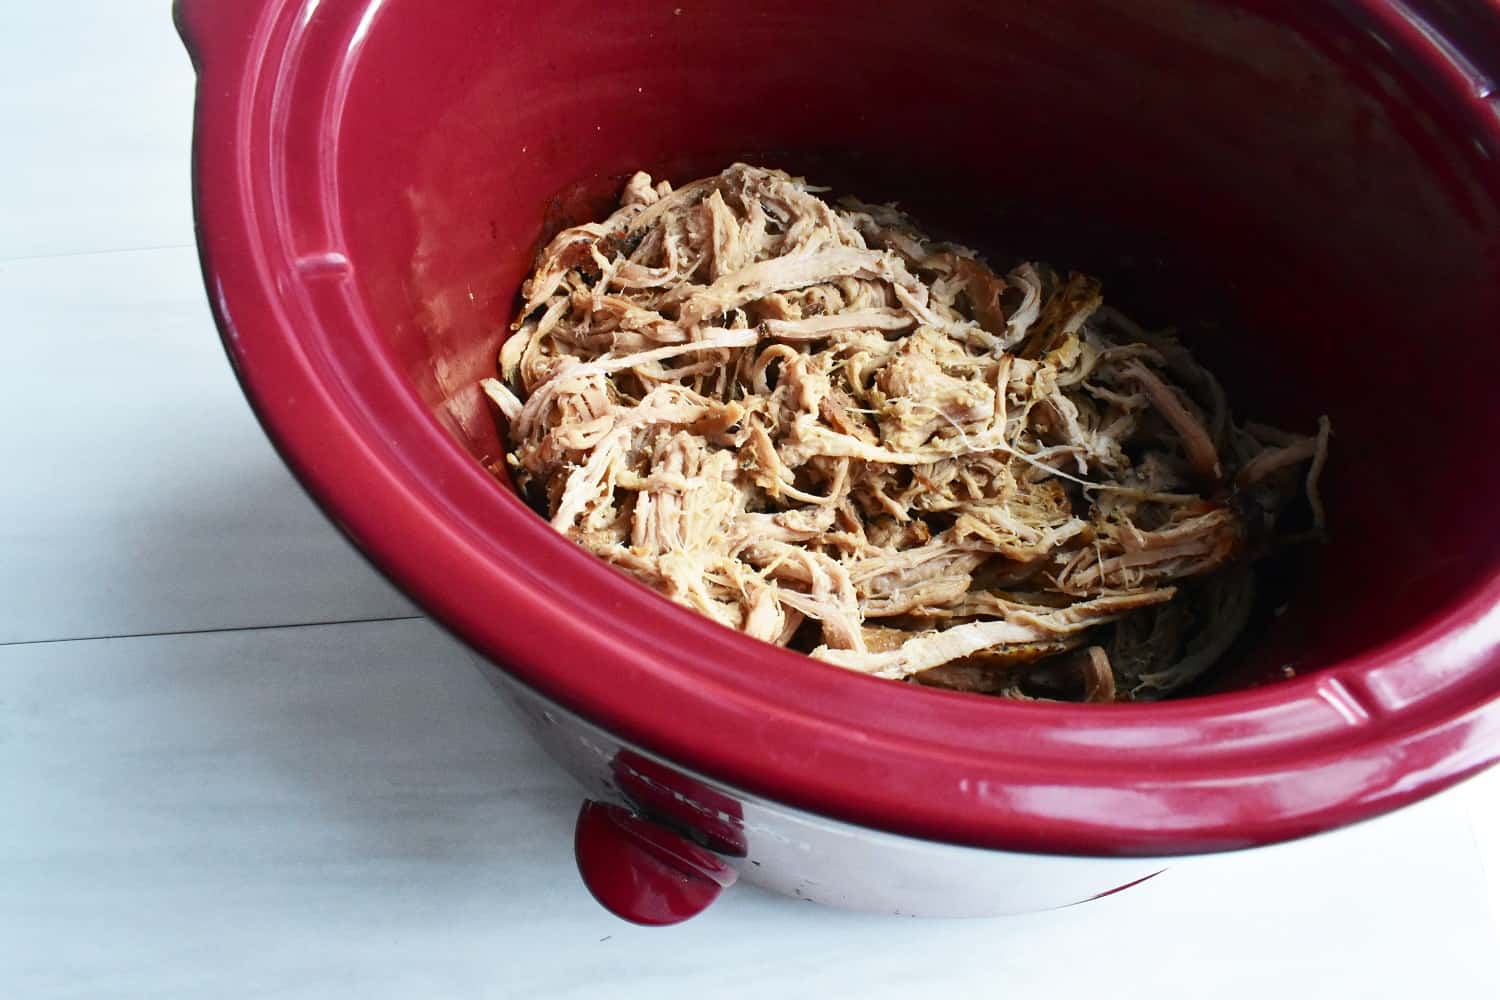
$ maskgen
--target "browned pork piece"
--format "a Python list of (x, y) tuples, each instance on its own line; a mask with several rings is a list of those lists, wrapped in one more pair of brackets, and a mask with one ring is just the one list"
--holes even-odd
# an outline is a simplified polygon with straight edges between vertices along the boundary
[(1099, 282), (1026, 263), (1000, 275), (969, 249), (931, 240), (894, 207), (827, 201), (798, 177), (739, 164), (679, 188), (636, 173), (611, 217), (562, 231), (541, 252), (495, 378), (482, 384), (507, 424), (512, 475), (559, 532), (677, 602), (752, 636), (867, 675), (1003, 696), (1101, 702), (1162, 697), (1184, 689), (1221, 658), (1249, 619), (1254, 585), (1246, 563), (1267, 550), (1284, 512), (1305, 493), (1314, 531), (1323, 527), (1317, 484), (1330, 439), (1327, 420), (1309, 437), (1233, 422), (1218, 384), (1171, 336), (1146, 332), (1105, 306)]

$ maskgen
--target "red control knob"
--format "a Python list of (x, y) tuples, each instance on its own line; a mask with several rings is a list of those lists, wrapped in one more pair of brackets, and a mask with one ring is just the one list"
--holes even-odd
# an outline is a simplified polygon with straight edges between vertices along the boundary
[(701, 912), (737, 879), (738, 872), (714, 854), (670, 830), (614, 805), (586, 800), (578, 815), (575, 834), (575, 857), (583, 881), (597, 901), (615, 915), (633, 923), (657, 926), (679, 923)]

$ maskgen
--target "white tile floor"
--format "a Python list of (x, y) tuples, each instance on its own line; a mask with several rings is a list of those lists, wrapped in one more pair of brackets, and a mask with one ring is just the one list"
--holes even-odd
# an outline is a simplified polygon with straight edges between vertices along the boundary
[(915, 922), (833, 912), (738, 889), (700, 919), (667, 932), (633, 929), (599, 912), (572, 874), (569, 831), (577, 793), (516, 731), (465, 651), (421, 618), (347, 548), (282, 469), (239, 396), (212, 331), (191, 249), (186, 163), (192, 78), (161, 2), (75, 0), (7, 9), (0, 37), (0, 379), (0, 987), (2, 998), (715, 996), (1030, 997), (1499, 996), (1500, 774), (1491, 774), (1414, 809), (1315, 840), (1175, 870), (1134, 890), (1080, 908), (998, 921)]
[[(40, 257), (0, 262), (0, 301), (6, 304), (8, 334), (0, 342), (0, 371), (13, 373), (12, 387), (0, 394), (0, 468), (11, 472), (0, 498), (0, 523), (25, 527), (0, 532), (0, 642), (415, 615), (411, 605), (363, 564), (308, 501), (265, 439), (234, 379), (213, 329), (193, 248)], [(183, 187), (179, 171), (163, 186)]]

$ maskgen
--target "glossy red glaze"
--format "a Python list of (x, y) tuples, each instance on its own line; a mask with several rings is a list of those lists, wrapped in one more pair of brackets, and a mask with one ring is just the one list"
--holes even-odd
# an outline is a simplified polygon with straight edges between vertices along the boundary
[[(1500, 496), (1494, 373), (1500, 366), (1500, 116), (1492, 82), (1500, 73), (1500, 17), (1492, 4), (1385, 0), (927, 3), (915, 18), (906, 4), (693, 2), (324, 0), (178, 1), (178, 18), (200, 70), (194, 176), (205, 276), (226, 346), (258, 415), (308, 490), (378, 565), (443, 622), (529, 687), (680, 767), (784, 803), (882, 830), (981, 846), (1064, 853), (1189, 853), (1277, 841), (1365, 818), (1443, 787), (1500, 757), (1500, 536), (1492, 519)], [(1338, 430), (1326, 489), (1334, 535), (1288, 611), (1261, 636), (1259, 667), (1296, 666), (1294, 680), (1153, 707), (1019, 705), (897, 685), (849, 674), (749, 640), (669, 604), (561, 539), (486, 472), (502, 451), (473, 381), (488, 371), (543, 228), (603, 210), (627, 171), (641, 166), (679, 179), (720, 167), (735, 154), (786, 165), (875, 198), (898, 197), (930, 224), (982, 245), (1102, 273), (1111, 297), (1148, 320), (1218, 316), (1239, 332), (1195, 339), (1246, 412), (1304, 430), (1325, 410)]]
[(659, 826), (615, 805), (586, 801), (580, 810), (575, 829), (575, 858), (586, 886), (598, 902), (615, 915), (633, 923), (655, 926), (679, 923), (701, 912), (737, 879), (737, 873), (710, 852)]

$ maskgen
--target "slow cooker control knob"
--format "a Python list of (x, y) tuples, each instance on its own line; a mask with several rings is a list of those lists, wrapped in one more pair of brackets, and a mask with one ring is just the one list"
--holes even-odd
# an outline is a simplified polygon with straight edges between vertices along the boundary
[(596, 900), (613, 914), (633, 923), (655, 926), (677, 924), (701, 912), (738, 878), (738, 872), (714, 854), (670, 830), (615, 805), (586, 800), (578, 815), (575, 833), (575, 858), (583, 881)]

